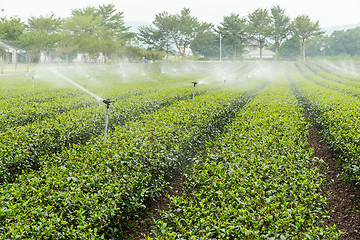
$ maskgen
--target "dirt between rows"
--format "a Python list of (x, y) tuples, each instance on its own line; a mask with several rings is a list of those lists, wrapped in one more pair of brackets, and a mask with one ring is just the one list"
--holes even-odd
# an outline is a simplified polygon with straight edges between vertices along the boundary
[[(320, 194), (328, 199), (327, 201), (326, 210), (330, 211), (330, 217), (324, 221), (325, 226), (331, 227), (336, 225), (336, 229), (343, 232), (339, 239), (340, 240), (360, 240), (360, 190), (356, 189), (352, 186), (343, 182), (340, 177), (341, 171), (337, 165), (336, 160), (336, 155), (325, 143), (319, 133), (319, 127), (313, 123), (309, 131), (308, 147), (314, 149), (314, 157), (324, 160), (324, 164), (320, 166), (321, 172), (326, 178), (325, 178)], [(151, 236), (151, 230), (154, 226), (153, 219), (161, 219), (159, 211), (168, 209), (169, 205), (169, 199), (164, 196), (152, 201), (148, 201), (146, 204), (149, 210), (149, 215), (145, 216), (142, 220), (134, 222), (137, 227), (124, 237), (124, 239), (144, 239), (144, 236)], [(183, 191), (184, 177), (179, 174), (173, 178), (170, 185), (172, 186), (168, 193), (172, 196), (180, 196)], [(310, 121), (307, 112), (305, 115), (306, 121)]]
[[(341, 171), (337, 165), (336, 154), (328, 147), (319, 134), (319, 127), (315, 124), (314, 123), (309, 131), (309, 147), (314, 148), (314, 155), (312, 156), (324, 160), (325, 164), (321, 168), (321, 173), (326, 176), (320, 194), (328, 198), (326, 209), (327, 210), (331, 211), (330, 218), (324, 221), (325, 226), (331, 226), (336, 225), (336, 229), (341, 231), (344, 233), (339, 239), (353, 240), (360, 239), (360, 191), (352, 186), (343, 182), (340, 176)], [(306, 116), (307, 120), (308, 116)]]

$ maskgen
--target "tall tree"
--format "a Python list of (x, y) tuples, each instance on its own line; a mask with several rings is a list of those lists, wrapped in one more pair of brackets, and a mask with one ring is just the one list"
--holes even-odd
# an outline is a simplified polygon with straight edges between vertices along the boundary
[[(78, 47), (77, 51), (84, 55), (88, 54), (91, 58), (99, 54), (100, 42), (100, 32), (106, 27), (100, 26), (102, 18), (94, 7), (87, 7), (82, 9), (76, 9), (72, 10), (72, 17), (67, 20), (64, 25), (64, 30), (68, 32), (72, 35), (74, 40), (74, 44)], [(82, 61), (87, 61), (84, 57)]]
[(310, 38), (316, 36), (323, 35), (321, 34), (325, 33), (320, 30), (319, 21), (315, 22), (311, 21), (310, 17), (306, 15), (300, 15), (292, 22), (292, 26), (291, 27), (293, 35), (299, 38), (300, 38), (302, 47), (302, 57), (304, 62), (305, 60), (305, 41)]
[(211, 24), (203, 23), (199, 22), (196, 17), (190, 16), (190, 8), (183, 8), (180, 14), (171, 14), (164, 12), (157, 14), (153, 23), (154, 28), (150, 27), (146, 28), (146, 27), (141, 28), (140, 36), (140, 40), (146, 43), (152, 43), (157, 45), (166, 42), (166, 46), (170, 46), (170, 42), (173, 42), (184, 62), (187, 51), (191, 44), (199, 35), (203, 33), (211, 30), (212, 26)]
[(250, 34), (252, 40), (256, 41), (258, 47), (260, 51), (260, 58), (262, 61), (262, 51), (265, 46), (267, 38), (271, 35), (271, 18), (267, 9), (258, 8), (252, 13), (248, 15), (249, 23), (248, 33)]
[(129, 28), (125, 26), (124, 17), (124, 12), (118, 12), (113, 3), (106, 5), (101, 5), (97, 11), (99, 15), (102, 19), (101, 23), (99, 25), (103, 27), (99, 34), (101, 41), (99, 52), (100, 50), (104, 56), (105, 62), (111, 55), (111, 54), (116, 52), (120, 47), (125, 45), (130, 39), (134, 37), (133, 34), (128, 32)]
[(37, 52), (39, 56), (39, 62), (40, 60), (40, 56), (41, 52), (44, 52), (45, 60), (46, 62), (46, 57), (49, 51), (54, 49), (56, 44), (60, 40), (59, 35), (62, 22), (60, 18), (55, 17), (52, 13), (50, 16), (30, 17), (28, 20), (27, 28), (25, 33), (24, 40), (25, 44), (29, 50)]
[(150, 46), (152, 48), (158, 49), (162, 49), (165, 53), (166, 58), (168, 61), (168, 56), (170, 51), (172, 50), (172, 46), (173, 42), (169, 32), (171, 22), (167, 21), (170, 17), (169, 13), (164, 12), (159, 14), (155, 15), (155, 19), (152, 24), (153, 25), (147, 26), (143, 26), (139, 27), (139, 30), (138, 39), (145, 44)]
[(270, 38), (274, 40), (275, 52), (275, 58), (277, 61), (278, 55), (278, 50), (282, 42), (291, 34), (290, 27), (291, 22), (289, 17), (285, 15), (285, 10), (280, 8), (280, 6), (273, 6), (270, 11), (271, 11), (271, 15), (270, 15), (272, 22), (271, 24), (272, 30)]
[(333, 55), (340, 55), (345, 54), (351, 56), (356, 56), (354, 55), (360, 56), (360, 27), (357, 27), (353, 29), (349, 29), (345, 31), (334, 31), (329, 38), (329, 43), (327, 51), (328, 54)]
[(8, 43), (9, 44), (19, 45), (21, 40), (21, 35), (22, 35), (25, 28), (25, 24), (22, 22), (20, 18), (14, 17), (6, 18), (8, 17), (4, 17), (0, 18), (0, 39)]
[(236, 54), (237, 44), (240, 43), (244, 44), (247, 38), (247, 32), (246, 34), (247, 26), (247, 22), (246, 18), (245, 18), (233, 13), (229, 16), (225, 16), (223, 20), (220, 24), (222, 25), (218, 27), (218, 28), (217, 32), (227, 41), (231, 43), (233, 50), (233, 59), (235, 62), (236, 58)]
[[(14, 17), (10, 17), (9, 19), (5, 17), (1, 17), (3, 18), (0, 18), (0, 50), (2, 61), (1, 69), (1, 73), (3, 73), (3, 67), (6, 60), (7, 50), (8, 52), (10, 46), (8, 45), (11, 45), (11, 47), (16, 49), (22, 46), (21, 37), (25, 28), (25, 24), (22, 22), (20, 18)], [(17, 56), (15, 56), (15, 72), (16, 70)], [(16, 50), (15, 53), (16, 55)]]
[(283, 58), (281, 59), (292, 60), (296, 60), (301, 54), (301, 48), (300, 39), (294, 36), (289, 39), (284, 41), (279, 48), (279, 57)]
[(189, 45), (201, 34), (211, 29), (213, 25), (206, 23), (202, 23), (197, 20), (197, 18), (190, 15), (190, 8), (183, 8), (180, 14), (173, 15), (170, 17), (172, 25), (169, 32), (178, 50), (180, 55), (184, 62), (186, 54), (186, 50), (191, 46)]
[(215, 58), (219, 57), (219, 49), (220, 51), (219, 42), (219, 35), (214, 32), (210, 31), (200, 35), (192, 42), (190, 47), (192, 52), (196, 54), (200, 54), (206, 58)]

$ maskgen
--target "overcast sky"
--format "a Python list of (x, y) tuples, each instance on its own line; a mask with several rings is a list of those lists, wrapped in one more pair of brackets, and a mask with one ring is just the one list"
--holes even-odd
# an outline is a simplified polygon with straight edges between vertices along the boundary
[(153, 22), (156, 13), (166, 11), (172, 14), (180, 12), (182, 8), (187, 7), (191, 9), (191, 13), (201, 21), (210, 22), (217, 25), (222, 21), (223, 17), (235, 13), (246, 16), (258, 8), (269, 8), (274, 5), (280, 5), (285, 11), (287, 15), (293, 19), (300, 14), (308, 14), (312, 20), (320, 20), (320, 27), (327, 27), (350, 24), (360, 24), (360, 0), (214, 0), (146, 0), (119, 0), (115, 1), (105, 0), (8, 0), (0, 0), (0, 8), (5, 10), (0, 12), (0, 16), (17, 16), (21, 18), (25, 21), (32, 16), (45, 16), (53, 13), (57, 16), (62, 18), (69, 17), (72, 9), (81, 8), (88, 6), (96, 6), (113, 3), (118, 11), (124, 12), (125, 22)]

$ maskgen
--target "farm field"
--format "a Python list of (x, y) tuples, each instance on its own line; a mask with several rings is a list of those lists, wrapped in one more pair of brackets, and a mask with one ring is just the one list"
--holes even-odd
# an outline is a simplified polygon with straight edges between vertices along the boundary
[[(354, 189), (355, 195), (360, 183), (360, 64), (319, 61), (305, 62), (266, 62), (244, 61), (231, 63), (190, 62), (161, 64), (79, 65), (49, 65), (31, 66), (29, 72), (11, 73), (10, 69), (0, 76), (0, 233), (0, 239), (350, 239), (356, 239), (356, 231), (360, 231), (360, 222), (352, 222), (354, 231), (347, 231), (328, 222), (332, 215), (327, 206), (329, 196), (322, 194), (326, 177), (324, 160), (313, 155), (315, 151), (309, 144), (309, 131), (313, 124), (317, 126), (324, 143), (333, 151), (343, 181)], [(107, 110), (103, 100), (115, 101), (109, 104), (108, 125), (105, 142), (104, 135)], [(359, 211), (356, 207), (346, 210), (359, 220)]]

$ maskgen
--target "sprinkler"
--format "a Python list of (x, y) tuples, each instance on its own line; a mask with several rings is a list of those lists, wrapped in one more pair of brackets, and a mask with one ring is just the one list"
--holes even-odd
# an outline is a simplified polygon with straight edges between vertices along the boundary
[(116, 102), (109, 99), (104, 99), (106, 100), (101, 99), (102, 102), (106, 104), (106, 118), (105, 123), (104, 138), (104, 143), (106, 143), (107, 131), (108, 126), (108, 122), (109, 108), (111, 103), (114, 102)]
[(194, 86), (193, 92), (193, 96), (192, 101), (194, 101), (195, 93), (196, 84), (197, 86), (198, 82), (195, 81), (193, 82), (192, 82)]
[(38, 77), (34, 75), (33, 77), (32, 75), (32, 87), (34, 90), (35, 80), (35, 79)]
[(228, 80), (224, 79), (223, 78), (224, 85), (224, 89), (226, 89), (226, 81)]

